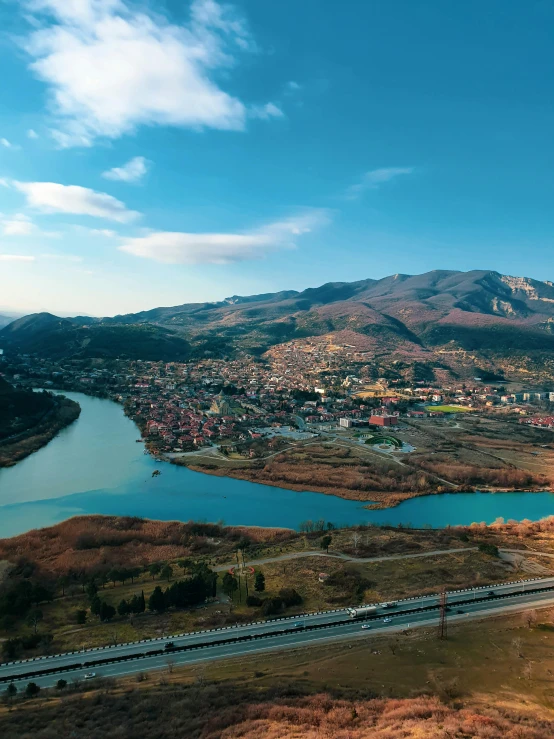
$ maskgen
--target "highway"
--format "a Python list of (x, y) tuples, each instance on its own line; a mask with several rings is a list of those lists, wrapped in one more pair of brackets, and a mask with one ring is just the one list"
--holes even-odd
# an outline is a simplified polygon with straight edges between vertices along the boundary
[[(379, 606), (375, 615), (365, 620), (352, 620), (346, 609), (280, 619), (121, 645), (4, 664), (0, 665), (0, 685), (14, 681), (18, 689), (24, 688), (31, 679), (43, 688), (53, 686), (60, 677), (68, 681), (83, 679), (86, 673), (95, 672), (97, 677), (114, 677), (165, 668), (170, 664), (179, 665), (246, 655), (274, 649), (282, 650), (340, 639), (367, 638), (374, 633), (384, 633), (438, 622), (438, 595), (400, 601), (393, 607)], [(449, 620), (455, 621), (512, 610), (522, 610), (554, 603), (554, 578), (545, 578), (448, 593)], [(177, 651), (164, 652), (165, 643), (172, 641)], [(93, 663), (98, 660), (110, 660), (109, 664), (82, 666), (85, 662)], [(362, 624), (370, 625), (370, 629), (361, 629)], [(383, 621), (384, 617), (392, 619), (388, 624)], [(144, 656), (149, 651), (162, 652)], [(55, 669), (53, 674), (39, 674)]]

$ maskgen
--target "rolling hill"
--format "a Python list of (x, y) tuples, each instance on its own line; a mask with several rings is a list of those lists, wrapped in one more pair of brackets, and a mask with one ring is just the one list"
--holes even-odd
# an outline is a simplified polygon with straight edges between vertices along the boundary
[(182, 359), (198, 356), (231, 356), (239, 352), (260, 355), (272, 346), (295, 339), (327, 335), (348, 336), (348, 342), (386, 355), (398, 352), (406, 355), (466, 352), (502, 360), (520, 356), (544, 364), (554, 357), (554, 284), (521, 277), (509, 277), (493, 271), (452, 271), (438, 270), (415, 276), (399, 274), (378, 280), (368, 279), (350, 283), (335, 282), (298, 292), (292, 290), (253, 296), (233, 296), (220, 302), (190, 303), (101, 319), (79, 318), (61, 319), (49, 314), (38, 314), (17, 320), (0, 331), (0, 347), (54, 356), (125, 356), (148, 359)]
[(15, 321), (0, 331), (0, 348), (26, 353), (33, 353), (52, 358), (75, 357), (83, 358), (92, 357), (114, 358), (119, 357), (132, 359), (185, 361), (191, 354), (189, 343), (182, 337), (165, 328), (145, 323), (131, 325), (96, 322), (84, 325), (74, 319), (59, 318), (49, 313), (41, 313), (29, 315)]

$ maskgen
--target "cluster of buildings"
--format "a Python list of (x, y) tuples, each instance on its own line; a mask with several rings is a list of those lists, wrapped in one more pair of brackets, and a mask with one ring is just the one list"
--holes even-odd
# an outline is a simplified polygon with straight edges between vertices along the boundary
[[(28, 386), (75, 390), (112, 398), (124, 404), (125, 410), (137, 423), (152, 449), (161, 452), (187, 452), (215, 444), (225, 451), (276, 437), (297, 434), (354, 429), (360, 426), (382, 428), (396, 426), (400, 415), (420, 419), (445, 415), (440, 406), (452, 404), (485, 411), (497, 406), (527, 414), (539, 405), (548, 414), (548, 403), (554, 402), (554, 392), (534, 390), (508, 393), (503, 389), (477, 381), (451, 386), (432, 386), (420, 381), (400, 385), (381, 377), (374, 381), (375, 392), (368, 392), (370, 369), (368, 354), (346, 344), (334, 345), (322, 338), (290, 342), (273, 347), (261, 359), (247, 356), (231, 360), (205, 359), (183, 363), (128, 360), (63, 359), (59, 361), (25, 355), (0, 359), (0, 368), (12, 382)], [(525, 423), (551, 428), (553, 416), (525, 417)]]

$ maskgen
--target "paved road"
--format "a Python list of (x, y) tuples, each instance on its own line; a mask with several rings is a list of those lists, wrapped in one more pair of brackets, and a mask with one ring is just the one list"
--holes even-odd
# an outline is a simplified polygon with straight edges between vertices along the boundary
[[(164, 643), (171, 640), (177, 646), (204, 645), (193, 650), (133, 659), (129, 661), (95, 667), (71, 669), (52, 675), (32, 678), (41, 687), (53, 686), (61, 676), (67, 681), (82, 679), (87, 671), (93, 670), (98, 677), (118, 676), (151, 670), (167, 668), (169, 663), (176, 665), (219, 659), (274, 649), (288, 649), (338, 639), (350, 639), (437, 622), (438, 610), (404, 613), (404, 611), (438, 605), (438, 599), (435, 595), (401, 601), (393, 608), (379, 607), (376, 620), (370, 621), (371, 630), (361, 630), (361, 622), (350, 619), (346, 609), (292, 617), (205, 632), (199, 632), (139, 643), (96, 649), (78, 653), (58, 655), (36, 660), (0, 665), (0, 684), (10, 682), (11, 676), (55, 667), (60, 668), (97, 659), (116, 658), (126, 655), (140, 654), (150, 650), (163, 647)], [(554, 592), (526, 593), (525, 588), (541, 586), (554, 588), (554, 577), (489, 587), (497, 596), (516, 594), (504, 599), (487, 600), (488, 587), (472, 590), (449, 593), (448, 599), (452, 609), (449, 618), (456, 620), (513, 610), (521, 610), (554, 603)], [(256, 640), (227, 644), (216, 644), (222, 640), (241, 636), (258, 636), (264, 634), (273, 634)], [(15, 682), (18, 688), (24, 688), (30, 677)], [(274, 634), (281, 630), (294, 628), (301, 623), (293, 633)], [(458, 614), (456, 605), (463, 601), (463, 614)], [(391, 623), (383, 623), (383, 617), (391, 617)], [(326, 628), (309, 629), (318, 625)], [(211, 642), (216, 642), (213, 646), (205, 645)]]

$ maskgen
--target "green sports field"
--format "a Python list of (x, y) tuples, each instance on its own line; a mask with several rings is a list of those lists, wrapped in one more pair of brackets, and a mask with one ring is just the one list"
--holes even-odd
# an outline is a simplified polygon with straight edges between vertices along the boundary
[(434, 411), (439, 412), (449, 413), (466, 412), (470, 412), (475, 409), (463, 406), (451, 405), (440, 405), (438, 406), (427, 406), (425, 411), (432, 412)]

